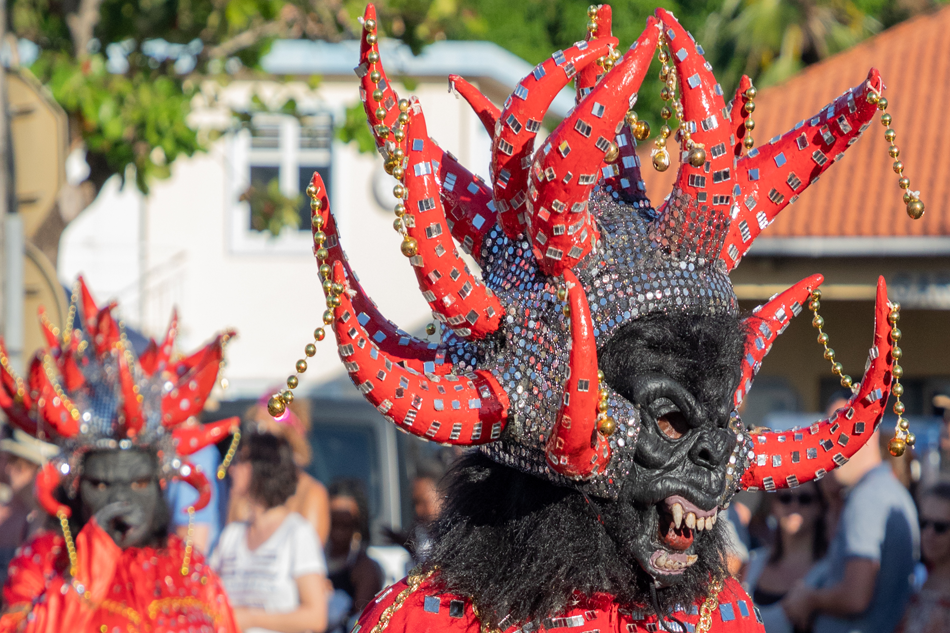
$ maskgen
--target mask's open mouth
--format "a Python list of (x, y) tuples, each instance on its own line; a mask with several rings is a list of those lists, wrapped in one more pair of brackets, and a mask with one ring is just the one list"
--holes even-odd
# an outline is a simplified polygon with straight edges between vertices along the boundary
[(702, 510), (682, 496), (673, 495), (656, 504), (658, 532), (657, 536), (661, 548), (654, 551), (650, 558), (650, 564), (658, 574), (679, 574), (698, 560), (697, 555), (685, 553), (692, 547), (697, 533), (712, 529), (716, 522), (718, 507), (708, 510)]

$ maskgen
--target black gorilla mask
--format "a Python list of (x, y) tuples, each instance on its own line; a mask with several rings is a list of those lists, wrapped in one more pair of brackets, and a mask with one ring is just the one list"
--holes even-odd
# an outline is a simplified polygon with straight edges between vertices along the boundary
[[(599, 352), (600, 365), (611, 388), (641, 408), (641, 426), (632, 468), (616, 501), (595, 498), (498, 464), (477, 453), (465, 458), (448, 477), (448, 500), (433, 530), (433, 545), (425, 564), (440, 567), (439, 578), (445, 589), (471, 597), (493, 623), (522, 623), (562, 613), (580, 593), (590, 596), (600, 591), (614, 596), (621, 605), (649, 606), (649, 585), (659, 583), (662, 603), (690, 603), (704, 596), (709, 579), (726, 577), (724, 529), (713, 521), (725, 483), (725, 470), (736, 436), (728, 427), (744, 341), (741, 320), (730, 316), (662, 315), (638, 319), (624, 327)], [(677, 528), (674, 513), (677, 502), (684, 513)], [(704, 529), (696, 527), (701, 516)]]
[(166, 534), (169, 517), (169, 512), (160, 487), (158, 465), (155, 453), (142, 450), (111, 450), (91, 452), (85, 457), (79, 485), (78, 505), (80, 520), (84, 524), (93, 517), (121, 548), (159, 546)]

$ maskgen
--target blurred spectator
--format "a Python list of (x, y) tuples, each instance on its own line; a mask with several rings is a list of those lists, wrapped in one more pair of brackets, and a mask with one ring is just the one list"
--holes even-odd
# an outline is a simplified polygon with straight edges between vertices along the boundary
[[(211, 492), (210, 502), (203, 508), (195, 512), (192, 538), (194, 547), (206, 555), (215, 548), (221, 529), (221, 520), (219, 506), (221, 494), (219, 483), (216, 475), (220, 460), (220, 454), (216, 446), (210, 445), (189, 456), (189, 461), (200, 469), (206, 476), (210, 484)], [(183, 539), (187, 536), (189, 519), (187, 509), (197, 501), (199, 495), (195, 488), (183, 481), (176, 480), (169, 483), (165, 495), (173, 516), (171, 523), (176, 533)], [(199, 424), (196, 420), (188, 424)]]
[(324, 631), (327, 623), (326, 564), (313, 528), (304, 518), (285, 506), (297, 486), (297, 471), (290, 446), (286, 440), (273, 435), (252, 433), (243, 444), (230, 470), (233, 490), (249, 499), (248, 521), (231, 523), (224, 530), (209, 563), (219, 575), (234, 609), (235, 618), (244, 633)]
[(420, 562), (430, 543), (430, 538), (428, 534), (428, 524), (435, 520), (441, 511), (442, 499), (439, 489), (439, 484), (446, 469), (440, 461), (431, 460), (419, 464), (416, 469), (416, 473), (411, 482), (411, 496), (414, 513), (414, 521), (406, 532), (398, 532), (391, 529), (385, 529), (386, 535), (394, 544), (404, 547), (416, 562)]
[(57, 454), (59, 449), (55, 446), (36, 439), (18, 429), (15, 429), (0, 441), (0, 475), (2, 479), (0, 486), (0, 584), (6, 581), (7, 569), (16, 549), (40, 527), (42, 514), (37, 510), (33, 497), (33, 484), (39, 470), (49, 458)]
[(939, 440), (940, 466), (940, 474), (945, 477), (950, 476), (950, 395), (939, 394), (934, 397), (932, 403), (934, 407), (943, 410), (943, 422), (940, 433)]
[(898, 629), (899, 633), (944, 633), (950, 630), (950, 482), (944, 481), (927, 490), (921, 500), (920, 509), (921, 552), (928, 571), (928, 576), (920, 592), (912, 598), (904, 615), (904, 619)]
[(870, 441), (856, 453), (846, 465), (836, 470), (833, 475), (848, 492), (835, 535), (831, 543), (827, 557), (810, 572), (803, 583), (796, 585), (783, 600), (782, 605), (792, 625), (805, 629), (814, 621), (813, 633), (891, 633), (900, 620), (911, 594), (914, 563), (919, 547), (919, 535), (916, 510), (908, 492), (897, 480), (890, 466), (882, 461), (880, 433), (876, 431)]
[[(330, 529), (329, 497), (325, 486), (302, 469), (310, 464), (312, 453), (308, 437), (310, 426), (309, 402), (305, 398), (295, 399), (281, 417), (274, 418), (267, 412), (266, 405), (269, 396), (264, 396), (257, 404), (249, 409), (245, 415), (245, 420), (252, 430), (275, 435), (286, 439), (292, 449), (298, 473), (298, 482), (296, 490), (286, 504), (288, 508), (304, 517), (314, 528), (322, 545), (326, 544)], [(232, 490), (228, 510), (228, 522), (246, 519), (248, 500)]]
[(351, 622), (383, 587), (383, 572), (379, 565), (367, 555), (366, 550), (369, 544), (369, 517), (367, 497), (361, 481), (357, 479), (341, 479), (330, 485), (330, 497), (331, 529), (326, 549), (330, 580), (334, 590), (330, 608), (330, 633), (349, 630)]
[(768, 633), (792, 633), (793, 629), (782, 608), (781, 601), (797, 582), (803, 579), (814, 564), (825, 555), (828, 545), (828, 537), (824, 520), (826, 506), (816, 483), (812, 482), (791, 490), (784, 490), (768, 497), (771, 502), (770, 522), (773, 526), (771, 545), (752, 551), (744, 583), (755, 605), (759, 607), (765, 628)]

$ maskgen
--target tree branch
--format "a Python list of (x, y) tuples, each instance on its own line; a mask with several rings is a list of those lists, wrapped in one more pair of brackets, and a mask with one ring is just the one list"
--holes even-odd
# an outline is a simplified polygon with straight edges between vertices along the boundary
[(93, 37), (94, 30), (100, 19), (100, 7), (103, 0), (80, 0), (79, 6), (76, 12), (67, 15), (66, 20), (73, 42), (75, 55), (80, 58), (87, 54), (89, 45)]
[(218, 45), (206, 49), (206, 56), (213, 59), (227, 58), (242, 50), (252, 46), (266, 38), (280, 36), (288, 30), (288, 21), (281, 20), (274, 22), (268, 22), (249, 29), (230, 39), (225, 41)]

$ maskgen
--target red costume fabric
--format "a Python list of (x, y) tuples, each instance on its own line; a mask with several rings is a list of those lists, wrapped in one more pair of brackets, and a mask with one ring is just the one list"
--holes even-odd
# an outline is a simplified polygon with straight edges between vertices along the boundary
[(3, 590), (6, 610), (0, 619), (0, 632), (54, 633), (67, 630), (73, 633), (157, 633), (185, 631), (199, 633), (227, 633), (239, 631), (228, 600), (219, 580), (197, 552), (193, 552), (187, 576), (181, 573), (186, 548), (178, 536), (170, 535), (165, 548), (121, 548), (91, 519), (76, 537), (77, 569), (75, 578), (68, 578), (69, 560), (63, 536), (52, 532), (39, 535), (21, 549), (10, 565), (8, 580)]
[[(499, 633), (483, 628), (470, 600), (448, 593), (439, 593), (433, 580), (428, 579), (390, 611), (388, 622), (378, 633)], [(590, 598), (580, 598), (574, 608), (561, 615), (523, 626), (511, 626), (500, 633), (595, 633), (655, 633), (662, 630), (651, 607), (644, 606), (642, 610), (632, 610), (619, 607), (610, 595), (600, 594)], [(735, 579), (728, 578), (718, 595), (718, 605), (711, 610), (711, 630), (717, 633), (764, 633), (765, 629), (751, 600)], [(398, 597), (410, 585), (403, 579), (382, 592), (365, 609), (353, 633), (371, 633), (378, 624), (387, 620), (384, 613), (398, 601)], [(667, 616), (666, 631), (678, 631), (676, 619), (685, 626), (685, 633), (698, 631), (702, 602), (687, 606), (677, 605)]]

